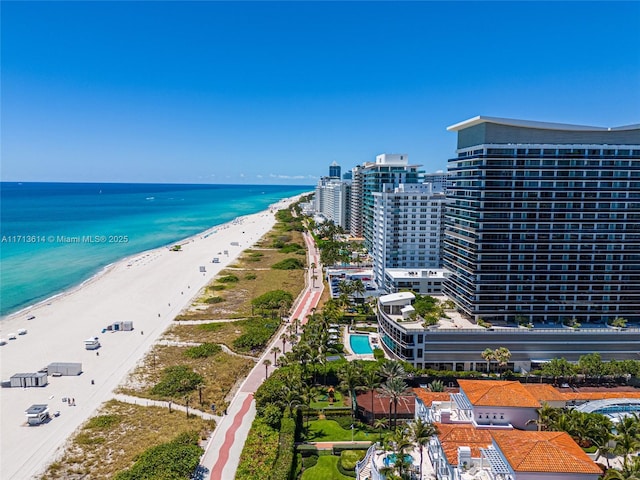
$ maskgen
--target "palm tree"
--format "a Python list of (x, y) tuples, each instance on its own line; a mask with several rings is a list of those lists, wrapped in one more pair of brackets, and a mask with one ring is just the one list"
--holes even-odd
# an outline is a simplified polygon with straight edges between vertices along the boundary
[(382, 429), (387, 427), (389, 425), (388, 420), (384, 417), (378, 419), (377, 420), (376, 418), (373, 424), (373, 427), (379, 430), (379, 441), (382, 442)]
[(277, 355), (282, 352), (281, 351), (279, 347), (275, 346), (270, 350), (271, 354), (272, 352), (274, 357), (273, 364), (275, 365), (277, 362)]
[(494, 352), (494, 358), (497, 362), (501, 370), (507, 365), (512, 355), (509, 349), (505, 347), (498, 347)]
[(302, 393), (301, 397), (306, 407), (306, 417), (307, 429), (309, 426), (309, 415), (310, 405), (316, 397), (317, 391), (315, 387), (307, 384), (302, 384)]
[(629, 472), (629, 455), (634, 452), (640, 449), (640, 416), (637, 414), (633, 414), (622, 418), (616, 426), (617, 433), (614, 438), (616, 442), (615, 452), (623, 456), (623, 472)]
[(360, 366), (355, 362), (349, 362), (342, 367), (338, 373), (338, 376), (341, 381), (340, 387), (348, 391), (351, 403), (352, 411), (352, 419), (355, 419), (355, 414), (357, 406), (356, 397), (355, 395), (356, 389), (360, 388), (362, 372)]
[(272, 363), (269, 359), (265, 359), (263, 362), (263, 364), (265, 367), (265, 379), (269, 378), (268, 377), (268, 371), (269, 365), (270, 367)]
[(371, 405), (372, 421), (375, 420), (374, 396), (376, 389), (380, 384), (380, 378), (378, 374), (375, 370), (371, 369), (363, 374), (363, 380), (365, 384), (371, 393)]
[(283, 333), (280, 338), (282, 342), (282, 352), (283, 354), (286, 353), (286, 344), (287, 338), (286, 334)]
[(494, 360), (495, 358), (495, 352), (493, 349), (487, 348), (481, 353), (482, 358), (487, 362), (487, 373), (491, 372), (490, 371), (490, 362)]
[(428, 445), (432, 437), (438, 433), (437, 429), (431, 422), (426, 422), (419, 418), (409, 425), (409, 434), (412, 441), (415, 444), (419, 447), (420, 455), (420, 468), (419, 477), (421, 479), (423, 458), (423, 449), (425, 445)]
[(555, 422), (561, 413), (561, 409), (556, 408), (549, 406), (549, 404), (545, 402), (542, 402), (542, 407), (537, 410), (538, 418), (527, 421), (527, 424), (536, 424), (538, 431), (546, 431), (550, 430), (552, 426)]
[(379, 374), (388, 381), (389, 380), (397, 378), (403, 379), (406, 378), (406, 373), (401, 363), (397, 361), (391, 360), (387, 360), (380, 366)]
[[(393, 405), (394, 409), (393, 423), (392, 426), (394, 429), (397, 425), (397, 408), (398, 402), (400, 398), (407, 388), (407, 385), (402, 378), (391, 378), (381, 385), (381, 389), (384, 395), (385, 396), (390, 398), (390, 403)], [(390, 415), (391, 417), (391, 410)]]

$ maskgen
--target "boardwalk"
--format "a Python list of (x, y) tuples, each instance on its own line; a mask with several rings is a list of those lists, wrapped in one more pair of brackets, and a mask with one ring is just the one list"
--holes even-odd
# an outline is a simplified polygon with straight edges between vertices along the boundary
[[(280, 335), (288, 325), (283, 325), (245, 380), (232, 400), (227, 410), (227, 415), (222, 417), (210, 440), (202, 459), (198, 472), (198, 478), (206, 478), (208, 471), (210, 480), (230, 480), (234, 478), (238, 466), (241, 453), (256, 412), (253, 394), (265, 379), (265, 368), (262, 363), (265, 358), (272, 360), (273, 354), (270, 350), (275, 346), (281, 345)], [(318, 304), (323, 290), (323, 282), (319, 279), (315, 281), (311, 278), (315, 272), (308, 270), (305, 290), (300, 294), (293, 308), (290, 320), (300, 319), (302, 324), (306, 323), (306, 318)], [(305, 242), (307, 246), (309, 264), (315, 263), (316, 267), (315, 273), (322, 271), (319, 261), (319, 254), (311, 236), (305, 233)]]

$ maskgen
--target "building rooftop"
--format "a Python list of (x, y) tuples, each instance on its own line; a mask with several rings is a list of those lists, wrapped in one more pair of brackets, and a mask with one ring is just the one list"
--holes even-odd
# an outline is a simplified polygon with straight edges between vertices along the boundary
[(423, 269), (413, 268), (385, 268), (385, 274), (389, 277), (393, 279), (416, 278), (414, 279), (423, 278), (439, 278), (444, 279), (448, 271), (444, 269), (428, 268)]
[(398, 302), (410, 300), (415, 300), (415, 295), (410, 292), (398, 292), (392, 294), (384, 295), (379, 297), (379, 301), (382, 305), (386, 305)]
[[(372, 412), (376, 415), (389, 415), (390, 401), (390, 397), (384, 395), (378, 391), (375, 391), (373, 395), (373, 405), (371, 400), (372, 396), (370, 392), (362, 393), (357, 395), (356, 399), (358, 407), (364, 409), (365, 411)], [(412, 394), (405, 394), (398, 397), (397, 411), (398, 415), (413, 415), (415, 412), (415, 396)]]
[(523, 385), (533, 398), (534, 398), (540, 402), (561, 401), (566, 401), (564, 394), (552, 386), (548, 384), (523, 384)]
[(423, 388), (414, 388), (413, 391), (426, 407), (430, 407), (434, 401), (443, 401), (447, 402), (450, 401), (450, 394), (454, 392), (449, 391), (445, 392), (433, 392), (426, 390)]
[(572, 439), (566, 432), (549, 432), (527, 431), (506, 430), (491, 432), (496, 445), (516, 472), (547, 472), (552, 473), (601, 474), (601, 470)]
[(48, 405), (46, 404), (35, 404), (31, 406), (24, 412), (28, 415), (37, 415), (44, 412), (48, 409)]
[(482, 429), (476, 429), (472, 424), (448, 424), (434, 423), (438, 430), (438, 437), (447, 458), (448, 463), (453, 466), (458, 465), (458, 447), (470, 447), (472, 458), (481, 458), (480, 448), (486, 448), (492, 444), (492, 438), (490, 430)]
[(457, 131), (483, 123), (491, 123), (510, 126), (551, 130), (576, 131), (611, 131), (632, 130), (640, 128), (638, 124), (608, 128), (604, 127), (589, 126), (568, 124), (545, 122), (503, 118), (486, 116), (477, 116), (447, 127), (447, 131)]
[(518, 381), (490, 380), (465, 380), (459, 379), (458, 383), (461, 389), (469, 400), (472, 405), (477, 406), (493, 406), (529, 408), (541, 408), (540, 402), (530, 394), (528, 390)]

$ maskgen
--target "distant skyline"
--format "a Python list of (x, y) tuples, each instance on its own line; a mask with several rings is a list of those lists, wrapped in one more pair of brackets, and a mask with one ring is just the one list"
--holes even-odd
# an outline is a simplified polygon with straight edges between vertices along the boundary
[(426, 172), (446, 170), (447, 160), (455, 155), (456, 134), (445, 127), (478, 115), (607, 127), (640, 123), (640, 2), (477, 2), (147, 2), (19, 2), (1, 1), (1, 180), (12, 181), (285, 184), (312, 185), (337, 161), (343, 172), (382, 153), (408, 153), (411, 164), (421, 164)]

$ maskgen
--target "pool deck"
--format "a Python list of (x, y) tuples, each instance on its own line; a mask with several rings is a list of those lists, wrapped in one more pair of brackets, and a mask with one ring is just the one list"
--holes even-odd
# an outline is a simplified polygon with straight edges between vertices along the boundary
[(351, 348), (350, 337), (352, 335), (360, 335), (362, 336), (367, 335), (369, 338), (369, 342), (372, 349), (373, 350), (372, 338), (378, 339), (378, 333), (361, 334), (363, 333), (352, 333), (349, 326), (343, 330), (343, 344), (345, 348), (349, 353), (344, 357), (348, 360), (353, 360), (357, 359), (362, 360), (375, 360), (373, 353), (369, 354), (358, 354), (354, 352)]

